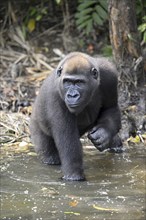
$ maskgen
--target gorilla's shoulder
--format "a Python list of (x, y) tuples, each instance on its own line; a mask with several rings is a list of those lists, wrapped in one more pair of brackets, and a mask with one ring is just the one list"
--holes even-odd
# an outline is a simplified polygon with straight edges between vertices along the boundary
[(117, 76), (117, 71), (116, 67), (114, 63), (111, 59), (103, 57), (96, 57), (94, 62), (97, 63), (94, 65), (97, 65), (99, 67), (100, 71), (104, 73), (109, 73), (110, 71), (110, 74), (114, 76), (114, 74), (116, 78)]

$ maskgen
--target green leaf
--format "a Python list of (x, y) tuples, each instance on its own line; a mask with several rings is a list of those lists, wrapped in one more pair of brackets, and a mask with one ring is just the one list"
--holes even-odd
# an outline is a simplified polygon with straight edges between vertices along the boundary
[(77, 19), (81, 17), (79, 12), (78, 11), (75, 15), (76, 20)]
[(102, 7), (107, 11), (108, 9), (108, 4), (107, 0), (100, 0), (99, 2)]
[(92, 0), (88, 1), (90, 0), (86, 0), (81, 3), (80, 4), (77, 8), (78, 11), (81, 11), (89, 7), (90, 6), (95, 4), (96, 2), (96, 0)]
[(146, 22), (146, 17), (146, 16), (145, 16), (141, 19)]
[(98, 14), (94, 12), (93, 15), (94, 22), (99, 25), (103, 25), (103, 21), (99, 16)]
[(76, 22), (77, 25), (81, 24), (88, 19), (92, 17), (89, 15), (85, 15), (87, 16), (80, 17)]
[(42, 7), (41, 13), (45, 15), (47, 14), (47, 8), (45, 6), (43, 9)]
[(78, 12), (75, 14), (75, 18), (77, 18), (77, 19), (87, 15), (88, 15), (89, 13), (90, 15), (93, 10), (93, 8), (88, 8), (80, 12)]
[(36, 16), (36, 21), (40, 21), (42, 19), (42, 15), (40, 14)]
[(59, 5), (61, 2), (61, 0), (56, 0), (56, 3)]
[(79, 13), (83, 16), (84, 15), (86, 15), (93, 11), (93, 8), (88, 8), (86, 9), (85, 9)]
[(79, 31), (80, 30), (84, 29), (87, 25), (85, 21), (84, 23), (83, 23), (79, 25), (78, 26)]
[(143, 40), (146, 44), (146, 31), (143, 35)]
[(142, 32), (146, 31), (146, 23), (142, 24), (138, 27), (138, 29), (141, 33)]
[(98, 4), (95, 8), (97, 12), (97, 13), (102, 19), (106, 20), (108, 17), (108, 15), (106, 11), (99, 5)]
[(91, 19), (89, 20), (87, 20), (89, 21), (85, 23), (87, 23), (86, 32), (88, 34), (92, 31), (93, 27), (93, 20)]
[(112, 57), (112, 46), (110, 45), (104, 45), (106, 46), (102, 47), (101, 51), (104, 56), (108, 57)]
[(32, 15), (36, 14), (37, 11), (35, 7), (34, 7), (30, 9), (30, 16), (34, 16)]

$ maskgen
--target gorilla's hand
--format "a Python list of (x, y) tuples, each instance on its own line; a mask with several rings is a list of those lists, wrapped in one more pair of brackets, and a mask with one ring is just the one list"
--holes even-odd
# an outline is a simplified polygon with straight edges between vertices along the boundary
[(110, 147), (109, 146), (111, 140), (111, 136), (110, 132), (109, 132), (105, 129), (103, 128), (95, 127), (89, 132), (88, 137), (97, 149), (102, 152), (104, 150)]

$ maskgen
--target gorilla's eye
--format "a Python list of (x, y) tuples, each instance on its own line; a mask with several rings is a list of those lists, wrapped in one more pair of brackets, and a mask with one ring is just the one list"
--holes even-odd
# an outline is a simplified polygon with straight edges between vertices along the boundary
[(61, 76), (62, 71), (63, 67), (61, 65), (57, 70), (57, 75), (60, 76)]
[(93, 67), (91, 70), (91, 72), (93, 76), (93, 78), (97, 79), (98, 77), (98, 70), (97, 69)]
[(66, 88), (72, 85), (72, 83), (70, 79), (65, 78), (66, 79), (63, 79), (64, 88), (65, 86)]
[(75, 81), (77, 82), (75, 83), (79, 84), (83, 83), (83, 80), (79, 80), (81, 79)]

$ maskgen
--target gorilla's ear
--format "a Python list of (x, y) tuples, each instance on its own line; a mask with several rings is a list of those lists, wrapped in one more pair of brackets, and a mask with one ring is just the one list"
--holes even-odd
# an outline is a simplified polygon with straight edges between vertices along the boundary
[(94, 79), (98, 79), (99, 72), (96, 68), (92, 67), (91, 72), (92, 75)]
[(61, 65), (56, 71), (58, 77), (60, 77), (62, 72), (63, 67)]

